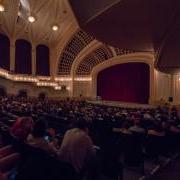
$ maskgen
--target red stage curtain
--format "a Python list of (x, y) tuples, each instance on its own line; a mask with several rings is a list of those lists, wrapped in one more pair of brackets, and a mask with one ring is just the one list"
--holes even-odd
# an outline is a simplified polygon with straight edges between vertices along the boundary
[(122, 101), (127, 102), (144, 103), (148, 103), (149, 95), (150, 74), (149, 65), (144, 63), (124, 63), (126, 64), (121, 64), (114, 66), (113, 66), (102, 71), (98, 74), (97, 81), (97, 94), (99, 97), (100, 95), (103, 100)]
[(36, 74), (38, 75), (49, 76), (50, 72), (49, 63), (49, 48), (47, 46), (43, 45), (38, 45), (36, 49)]
[(10, 41), (8, 37), (4, 35), (0, 34), (0, 67), (4, 69), (9, 70), (10, 68)]
[(16, 41), (15, 59), (15, 72), (21, 74), (31, 74), (32, 72), (31, 64), (32, 54), (32, 48), (31, 44), (27, 41), (22, 39), (20, 39)]

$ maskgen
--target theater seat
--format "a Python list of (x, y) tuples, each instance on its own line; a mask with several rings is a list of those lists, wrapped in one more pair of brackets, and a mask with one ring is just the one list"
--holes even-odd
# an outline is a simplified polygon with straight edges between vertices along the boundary
[(26, 161), (24, 157), (25, 162), (20, 168), (16, 177), (15, 180), (41, 180), (39, 179), (46, 180), (67, 180), (71, 179), (73, 180), (77, 180), (77, 175), (71, 165), (65, 162), (62, 162), (52, 157), (42, 150), (32, 147), (31, 147), (27, 145), (24, 149), (26, 151), (25, 154), (29, 156), (26, 159)]

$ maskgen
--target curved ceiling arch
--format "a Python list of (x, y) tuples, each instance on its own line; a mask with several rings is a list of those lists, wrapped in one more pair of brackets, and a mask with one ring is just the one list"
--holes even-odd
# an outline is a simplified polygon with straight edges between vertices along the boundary
[(91, 73), (92, 81), (92, 91), (93, 97), (96, 97), (97, 93), (97, 76), (99, 72), (109, 67), (114, 66), (119, 64), (135, 62), (141, 62), (146, 63), (149, 65), (150, 69), (151, 76), (150, 79), (151, 82), (150, 87), (150, 97), (153, 98), (154, 94), (154, 85), (153, 81), (154, 77), (153, 75), (154, 71), (154, 55), (153, 53), (145, 52), (136, 52), (134, 53), (126, 54), (121, 56), (117, 56), (112, 58), (107, 61), (102, 62), (102, 63), (97, 65), (93, 68)]
[[(2, 2), (5, 8), (5, 12), (1, 13), (0, 24), (0, 32), (8, 35), (12, 39), (25, 39), (30, 41), (34, 44), (57, 45), (62, 38), (66, 34), (67, 28), (72, 24), (76, 26), (77, 22), (68, 1), (66, 0), (55, 0), (51, 1), (47, 0), (7, 0)], [(31, 23), (28, 21), (28, 17), (31, 15), (35, 17), (35, 22)], [(53, 25), (56, 25), (60, 28), (56, 31), (53, 31), (52, 28)]]
[[(133, 53), (136, 51), (124, 49), (112, 48), (106, 45), (102, 45), (102, 46), (98, 48), (92, 52), (83, 59), (81, 61), (78, 66), (76, 70), (76, 75), (82, 75), (80, 76), (86, 75), (90, 75), (94, 67), (102, 63), (103, 62), (107, 61), (113, 57), (115, 56), (119, 56), (126, 55), (132, 53)], [(114, 54), (113, 55), (113, 50), (116, 53)]]
[(76, 75), (89, 75), (94, 66), (113, 57), (113, 54), (111, 50), (108, 46), (104, 45), (102, 45), (102, 46), (98, 48), (92, 52), (84, 59), (83, 59), (76, 70)]
[(180, 0), (150, 0), (104, 0), (93, 2), (84, 2), (84, 0), (70, 0), (71, 4), (80, 26), (83, 30), (87, 32), (103, 42), (112, 46), (120, 48), (125, 48), (130, 49), (141, 52), (150, 52), (154, 53), (158, 52), (156, 67), (161, 71), (166, 73), (175, 74), (180, 73), (180, 65), (179, 61), (180, 57), (179, 52), (180, 48), (180, 32), (179, 34), (180, 26)]
[(88, 35), (88, 34), (81, 30), (80, 30), (75, 33), (66, 45), (64, 49), (61, 54), (59, 61), (58, 70), (58, 75), (70, 75), (71, 71), (71, 69), (73, 62), (78, 54), (92, 41), (95, 39), (93, 37)]

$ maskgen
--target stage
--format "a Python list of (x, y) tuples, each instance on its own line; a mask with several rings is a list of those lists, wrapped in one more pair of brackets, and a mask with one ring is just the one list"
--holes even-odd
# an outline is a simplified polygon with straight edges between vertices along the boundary
[(88, 100), (90, 101), (86, 101), (93, 104), (103, 105), (110, 106), (118, 107), (131, 108), (142, 108), (144, 109), (154, 108), (158, 107), (154, 105), (144, 104), (132, 103), (117, 101), (113, 101), (97, 100), (90, 100), (92, 101)]

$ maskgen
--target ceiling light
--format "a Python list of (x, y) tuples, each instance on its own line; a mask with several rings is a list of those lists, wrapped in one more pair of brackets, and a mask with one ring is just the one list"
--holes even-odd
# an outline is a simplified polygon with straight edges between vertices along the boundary
[(1, 3), (0, 5), (0, 12), (4, 12), (5, 8), (4, 7)]
[(28, 19), (28, 21), (32, 23), (36, 20), (34, 16), (29, 16)]
[(58, 29), (58, 27), (59, 26), (56, 25), (52, 26), (52, 29), (55, 31), (59, 30)]

